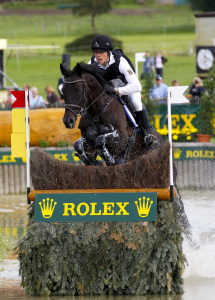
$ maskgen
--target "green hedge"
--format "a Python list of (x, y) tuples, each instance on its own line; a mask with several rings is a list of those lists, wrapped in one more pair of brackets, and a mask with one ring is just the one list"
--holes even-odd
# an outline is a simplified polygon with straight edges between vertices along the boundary
[(98, 222), (84, 223), (33, 223), (34, 203), (30, 206), (29, 217), (29, 223), (26, 235), (20, 242), (17, 248), (18, 257), (20, 262), (20, 271), (22, 278), (22, 284), (27, 294), (36, 296), (51, 295), (101, 295), (105, 294), (113, 295), (178, 294), (183, 292), (183, 284), (182, 275), (186, 260), (182, 250), (182, 231), (172, 204), (168, 201), (159, 201), (158, 206), (157, 222), (116, 222), (102, 223)]
[[(94, 37), (100, 34), (98, 33), (93, 33), (81, 37), (81, 38), (76, 39), (72, 42), (65, 45), (65, 50), (66, 52), (70, 52), (85, 51), (88, 53), (90, 52), (91, 47), (91, 43)], [(110, 36), (111, 39), (113, 44), (114, 48), (117, 48), (122, 49), (122, 42), (119, 40)]]

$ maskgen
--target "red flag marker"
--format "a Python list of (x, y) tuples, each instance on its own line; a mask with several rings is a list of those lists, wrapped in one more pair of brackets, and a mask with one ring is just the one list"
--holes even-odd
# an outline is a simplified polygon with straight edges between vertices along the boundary
[[(25, 91), (11, 91), (10, 93), (17, 99), (11, 106), (11, 108), (20, 107), (18, 108), (25, 107)], [(29, 107), (29, 102), (28, 105)]]

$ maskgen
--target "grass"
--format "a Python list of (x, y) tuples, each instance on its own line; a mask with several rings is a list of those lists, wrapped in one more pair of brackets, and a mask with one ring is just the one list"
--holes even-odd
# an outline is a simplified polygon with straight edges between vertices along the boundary
[(1, 261), (7, 257), (9, 249), (11, 248), (11, 243), (6, 236), (1, 233), (0, 234), (0, 261)]
[[(150, 1), (146, 8), (147, 13), (139, 15), (125, 15), (106, 14), (96, 17), (96, 24), (99, 32), (111, 35), (119, 39), (123, 42), (123, 50), (130, 58), (134, 63), (134, 57), (136, 52), (143, 52), (149, 49), (153, 54), (156, 50), (160, 50), (164, 56), (168, 58), (168, 63), (165, 65), (164, 72), (165, 83), (170, 85), (173, 78), (178, 79), (181, 85), (189, 85), (196, 73), (195, 66), (195, 54), (189, 55), (189, 51), (195, 48), (195, 37), (194, 28), (195, 22), (193, 12), (188, 7), (162, 6), (156, 6)], [(53, 50), (20, 50), (6, 51), (5, 60), (5, 66), (7, 75), (21, 87), (25, 84), (32, 86), (37, 86), (40, 94), (44, 97), (46, 96), (44, 90), (45, 86), (50, 85), (56, 88), (58, 79), (61, 75), (59, 69), (59, 65), (65, 52), (64, 48), (66, 44), (81, 36), (91, 32), (90, 21), (90, 16), (79, 17), (75, 15), (69, 14), (62, 15), (59, 9), (59, 15), (30, 15), (24, 16), (14, 15), (0, 16), (0, 34), (1, 38), (7, 38), (8, 44), (45, 45), (59, 45), (61, 49)], [(28, 3), (23, 2), (5, 3), (1, 5), (8, 8), (33, 9), (49, 8), (56, 9), (56, 2), (38, 2), (35, 7), (35, 2), (28, 1)], [(91, 51), (84, 54), (78, 53), (71, 56), (71, 68), (78, 62), (83, 61), (88, 62), (91, 56)], [(130, 1), (117, 1), (115, 7), (130, 10), (145, 7)], [(139, 66), (139, 74), (141, 71), (141, 63)], [(69, 3), (69, 1), (65, 1), (61, 3)], [(8, 81), (6, 85), (11, 85)]]

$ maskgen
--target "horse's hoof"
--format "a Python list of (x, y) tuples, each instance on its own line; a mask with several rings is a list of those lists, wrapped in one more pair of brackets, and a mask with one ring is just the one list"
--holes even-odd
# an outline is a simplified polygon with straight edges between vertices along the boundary
[(126, 159), (122, 158), (123, 159), (119, 159), (117, 162), (117, 164), (125, 164), (127, 162)]
[(96, 161), (91, 161), (89, 165), (94, 166), (103, 166), (103, 163), (99, 161), (95, 160)]

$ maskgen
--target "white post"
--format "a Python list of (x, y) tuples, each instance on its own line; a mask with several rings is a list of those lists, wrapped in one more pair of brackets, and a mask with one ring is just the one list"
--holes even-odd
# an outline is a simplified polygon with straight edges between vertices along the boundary
[(170, 159), (170, 200), (173, 201), (173, 164), (172, 145), (172, 131), (171, 112), (171, 104), (174, 103), (178, 103), (182, 104), (189, 103), (189, 100), (184, 97), (183, 94), (188, 87), (189, 86), (175, 86), (173, 87), (168, 87), (167, 105), (168, 107), (168, 135), (170, 146), (170, 156), (169, 161)]
[(170, 155), (169, 159), (170, 163), (170, 200), (173, 201), (173, 165), (172, 148), (172, 130), (171, 113), (171, 91), (168, 87), (167, 107), (168, 105), (168, 135), (170, 146)]
[(26, 159), (27, 157), (26, 165), (27, 183), (27, 203), (29, 204), (31, 203), (28, 197), (28, 195), (30, 191), (30, 146), (29, 129), (29, 112), (28, 114), (29, 108), (29, 91), (25, 91), (25, 114), (26, 132)]

